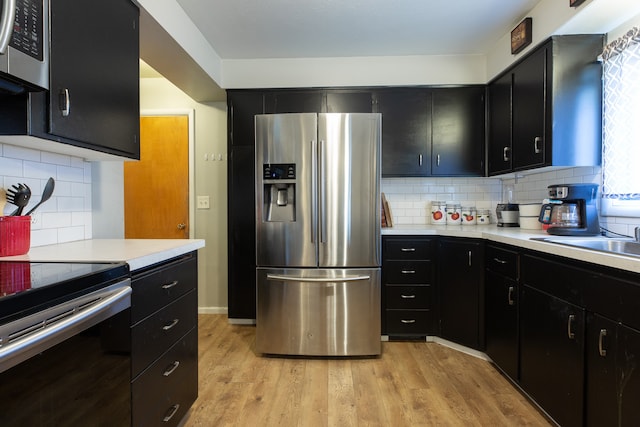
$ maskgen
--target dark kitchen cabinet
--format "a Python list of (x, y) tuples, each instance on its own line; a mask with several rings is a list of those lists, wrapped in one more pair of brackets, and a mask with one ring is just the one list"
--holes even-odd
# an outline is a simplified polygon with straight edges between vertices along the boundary
[(520, 278), (521, 292), (519, 304), (520, 310), (520, 386), (537, 401), (552, 418), (562, 426), (583, 426), (585, 351), (585, 331), (586, 311), (584, 305), (585, 291), (591, 283), (597, 283), (597, 278), (590, 272), (565, 259), (526, 254), (520, 257), (521, 274)]
[(432, 238), (415, 236), (384, 236), (383, 241), (382, 294), (382, 334), (397, 338), (422, 337), (435, 334), (435, 315), (436, 301), (434, 288), (435, 282), (435, 245), (436, 239)]
[(488, 138), (488, 174), (493, 175), (548, 166), (594, 166), (600, 164), (601, 152), (602, 85), (601, 80), (602, 69), (596, 58), (602, 51), (604, 39), (603, 35), (552, 36), (513, 66), (489, 83)]
[(265, 93), (265, 113), (319, 113), (325, 111), (324, 93), (319, 90), (280, 90), (282, 91), (270, 92)]
[(485, 329), (484, 316), (484, 243), (480, 240), (461, 238), (442, 238), (438, 239), (438, 279), (439, 301), (439, 321), (440, 337), (479, 350), (484, 350), (484, 333)]
[(420, 88), (377, 89), (374, 94), (376, 107), (376, 111), (382, 114), (382, 177), (410, 177), (429, 176), (431, 172), (430, 163), (431, 141), (431, 95), (429, 90)]
[(637, 405), (640, 398), (640, 375), (637, 371), (640, 354), (640, 331), (634, 329), (597, 314), (588, 313), (587, 320), (586, 363), (587, 364), (585, 401), (586, 415), (586, 426), (614, 425), (619, 426), (636, 426), (640, 420), (640, 411)]
[(140, 155), (139, 140), (139, 10), (131, 0), (94, 1), (50, 0), (51, 33), (50, 62), (50, 92), (48, 98), (49, 134), (88, 144), (100, 150), (139, 159)]
[(486, 353), (497, 366), (508, 376), (516, 382), (519, 377), (518, 316), (518, 251), (491, 244), (486, 246), (485, 267), (485, 329)]
[(358, 91), (336, 90), (328, 90), (326, 93), (326, 113), (369, 113), (373, 112), (373, 104), (371, 91)]
[(262, 91), (229, 90), (227, 94), (228, 110), (228, 258), (228, 315), (230, 319), (253, 320), (256, 316), (255, 245), (255, 136), (254, 115), (264, 113), (264, 97)]
[(198, 396), (197, 269), (197, 253), (193, 252), (132, 273), (131, 321), (131, 338), (132, 348), (131, 359), (132, 421), (134, 426), (154, 426), (158, 425), (177, 426)]
[(512, 73), (507, 73), (489, 84), (488, 87), (488, 131), (489, 137), (487, 158), (489, 175), (501, 174), (511, 172), (513, 168), (512, 163), (512, 127), (511, 110), (512, 88)]
[(433, 176), (484, 176), (485, 142), (485, 86), (471, 86), (467, 87), (437, 88), (433, 90), (431, 95), (432, 103), (432, 129), (431, 170)]

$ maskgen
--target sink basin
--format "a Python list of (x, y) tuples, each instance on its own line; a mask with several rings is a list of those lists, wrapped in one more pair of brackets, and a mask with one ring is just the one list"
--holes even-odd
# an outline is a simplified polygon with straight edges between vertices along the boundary
[(621, 255), (640, 257), (640, 243), (633, 240), (619, 239), (578, 239), (556, 238), (543, 238), (542, 241), (569, 246)]

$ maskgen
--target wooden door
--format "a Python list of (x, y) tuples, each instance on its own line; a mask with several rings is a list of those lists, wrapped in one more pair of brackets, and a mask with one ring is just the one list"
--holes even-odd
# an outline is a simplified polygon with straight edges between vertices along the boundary
[(141, 158), (139, 162), (125, 162), (124, 166), (125, 196), (124, 201), (125, 209), (125, 238), (189, 238), (189, 211), (188, 207), (189, 193), (189, 172), (188, 153), (189, 149), (188, 116), (184, 116), (146, 116), (140, 118), (140, 126)]

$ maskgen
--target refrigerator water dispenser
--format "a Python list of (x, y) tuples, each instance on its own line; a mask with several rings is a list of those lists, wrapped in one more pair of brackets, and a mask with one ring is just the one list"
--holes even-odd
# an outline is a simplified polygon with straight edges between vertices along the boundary
[(264, 205), (263, 209), (265, 222), (292, 222), (296, 220), (295, 215), (295, 208), (296, 194), (295, 187), (296, 169), (295, 164), (263, 164), (263, 173), (264, 193), (263, 195)]

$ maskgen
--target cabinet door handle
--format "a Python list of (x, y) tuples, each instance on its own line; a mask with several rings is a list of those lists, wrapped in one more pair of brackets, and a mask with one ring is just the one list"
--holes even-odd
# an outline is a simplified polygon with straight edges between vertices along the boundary
[(508, 162), (509, 160), (509, 154), (510, 148), (508, 147), (504, 147), (503, 150), (503, 161)]
[(171, 282), (166, 284), (163, 284), (161, 287), (166, 290), (174, 287), (180, 283), (176, 280), (175, 280)]
[(423, 155), (421, 154), (417, 157), (419, 157), (419, 166), (422, 166), (423, 162)]
[(401, 323), (408, 324), (412, 324), (416, 322), (416, 320), (414, 319), (401, 319)]
[(404, 274), (414, 274), (416, 273), (415, 270), (402, 270), (401, 273)]
[(401, 248), (401, 251), (404, 252), (414, 252), (417, 250), (414, 248)]
[(496, 257), (494, 257), (493, 260), (498, 263), (501, 264), (507, 264), (508, 261), (500, 259)]
[(568, 316), (567, 327), (567, 332), (568, 338), (572, 340), (575, 339), (575, 334), (573, 331), (573, 324), (575, 321), (575, 315), (570, 315)]
[(470, 249), (468, 252), (468, 266), (471, 267), (472, 265), (472, 252)]
[(534, 153), (536, 154), (540, 154), (542, 151), (540, 147), (541, 137), (535, 137), (534, 140)]
[(404, 299), (413, 299), (417, 296), (413, 295), (407, 295), (401, 294), (401, 298)]
[(440, 154), (437, 154), (436, 159), (436, 166), (438, 166), (439, 168), (440, 164)]
[(179, 319), (173, 319), (171, 322), (162, 327), (162, 328), (164, 331), (168, 331), (169, 330), (175, 326), (179, 323)]
[(69, 89), (65, 88), (60, 91), (59, 96), (59, 107), (61, 111), (62, 116), (65, 117), (69, 116), (70, 112), (70, 96)]
[(515, 302), (513, 298), (513, 293), (515, 289), (512, 285), (508, 289), (508, 305), (512, 306), (516, 303)]
[(178, 361), (174, 361), (173, 363), (169, 365), (165, 371), (164, 370), (163, 376), (167, 377), (173, 373), (178, 367), (180, 364), (180, 362)]
[(602, 357), (606, 357), (607, 353), (607, 351), (604, 347), (604, 339), (607, 335), (607, 329), (601, 329), (599, 333), (599, 337), (598, 344), (599, 355)]
[(4, 7), (2, 10), (2, 14), (0, 17), (0, 54), (5, 54), (9, 45), (13, 31), (14, 26), (16, 5), (15, 0), (4, 1)]
[(167, 415), (164, 416), (163, 421), (164, 422), (169, 422), (177, 412), (180, 406), (179, 404), (175, 404), (171, 406), (167, 412)]

